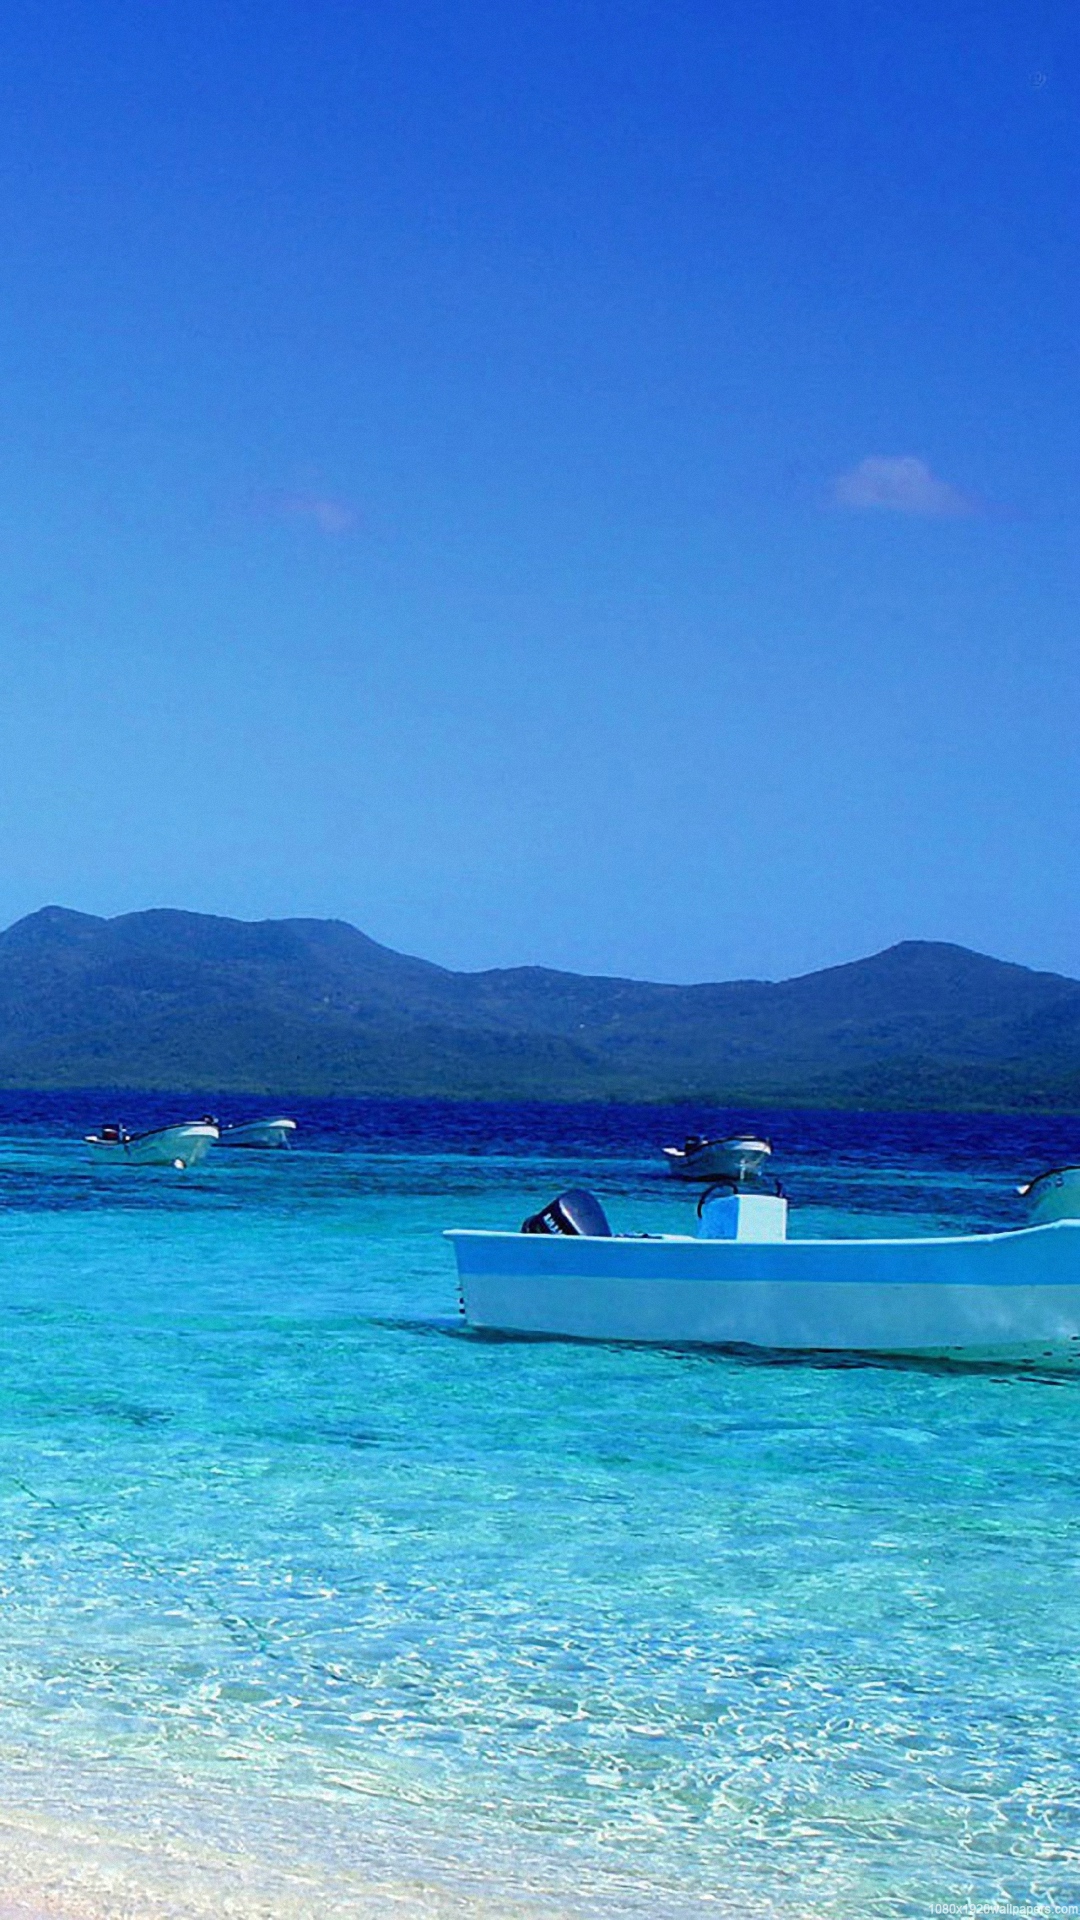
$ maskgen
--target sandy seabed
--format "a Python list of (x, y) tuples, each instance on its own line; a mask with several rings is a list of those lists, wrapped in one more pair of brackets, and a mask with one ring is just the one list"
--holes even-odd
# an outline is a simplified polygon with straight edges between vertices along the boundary
[[(619, 1855), (599, 1877), (581, 1853), (535, 1833), (527, 1845), (520, 1834), (474, 1821), (436, 1824), (404, 1794), (357, 1790), (333, 1796), (321, 1791), (274, 1791), (240, 1760), (231, 1780), (122, 1761), (104, 1751), (78, 1756), (36, 1743), (0, 1750), (0, 1920), (598, 1920), (706, 1920), (767, 1920), (770, 1900), (745, 1897), (747, 1889), (700, 1888), (688, 1899), (682, 1887), (644, 1887)], [(798, 1920), (812, 1920), (807, 1902)]]
[(347, 1920), (413, 1920), (534, 1920), (539, 1910), (531, 1904), (426, 1886), (418, 1882), (378, 1883), (353, 1876), (333, 1883), (301, 1867), (289, 1869), (207, 1848), (204, 1852), (175, 1848), (152, 1853), (133, 1841), (91, 1828), (56, 1832), (50, 1823), (0, 1817), (0, 1920)]
[[(116, 1836), (88, 1831), (62, 1834), (0, 1823), (0, 1920), (219, 1920), (305, 1920), (407, 1915), (440, 1920), (472, 1910), (479, 1916), (485, 1909), (418, 1885), (326, 1884), (300, 1868), (290, 1871), (209, 1851), (203, 1854), (171, 1852), (152, 1855)], [(495, 1907), (486, 1912), (495, 1920)]]

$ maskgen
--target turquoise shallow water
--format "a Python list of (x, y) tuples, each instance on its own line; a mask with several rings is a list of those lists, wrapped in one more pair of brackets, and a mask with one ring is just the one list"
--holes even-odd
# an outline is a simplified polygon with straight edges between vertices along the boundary
[[(178, 1833), (303, 1864), (311, 1882), (296, 1911), (329, 1912), (326, 1889), (410, 1876), (443, 1890), (453, 1907), (589, 1916), (727, 1914), (924, 1916), (935, 1902), (1080, 1902), (1079, 1382), (1066, 1378), (911, 1366), (798, 1364), (718, 1355), (475, 1340), (458, 1329), (447, 1224), (510, 1224), (583, 1174), (621, 1226), (683, 1226), (692, 1201), (657, 1176), (648, 1152), (666, 1116), (313, 1109), (293, 1155), (213, 1157), (193, 1174), (91, 1168), (76, 1136), (101, 1116), (74, 1098), (18, 1112), (10, 1095), (0, 1146), (0, 1313), (6, 1354), (0, 1409), (0, 1753), (9, 1803), (146, 1841)], [(804, 1230), (913, 1231), (1016, 1221), (1011, 1184), (1070, 1150), (1069, 1125), (787, 1118), (771, 1121)]]

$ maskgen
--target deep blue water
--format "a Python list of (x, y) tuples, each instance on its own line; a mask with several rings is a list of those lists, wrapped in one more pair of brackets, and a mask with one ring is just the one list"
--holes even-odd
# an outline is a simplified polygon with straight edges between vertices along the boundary
[[(630, 1915), (926, 1916), (935, 1902), (1080, 1901), (1080, 1535), (1080, 1382), (976, 1369), (778, 1362), (710, 1354), (475, 1340), (459, 1330), (446, 1225), (514, 1225), (566, 1183), (594, 1185), (619, 1227), (683, 1227), (694, 1204), (660, 1169), (655, 1149), (712, 1120), (766, 1128), (802, 1231), (917, 1231), (1019, 1224), (1016, 1181), (1080, 1153), (1080, 1121), (1066, 1118), (927, 1117), (374, 1102), (286, 1103), (302, 1124), (291, 1155), (216, 1154), (192, 1172), (94, 1168), (80, 1135), (118, 1113), (132, 1127), (215, 1107), (202, 1093), (180, 1102), (132, 1096), (0, 1096), (3, 1390), (0, 1406), (0, 1753), (11, 1803), (124, 1831), (204, 1834), (303, 1863), (309, 1891), (290, 1912), (360, 1912), (364, 1877), (417, 1877), (446, 1889), (457, 1911)], [(277, 1105), (231, 1102), (225, 1119)]]

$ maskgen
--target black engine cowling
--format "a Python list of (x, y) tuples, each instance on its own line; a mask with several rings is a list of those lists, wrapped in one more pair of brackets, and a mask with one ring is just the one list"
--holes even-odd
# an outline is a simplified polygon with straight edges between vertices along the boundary
[(521, 1232), (526, 1233), (576, 1235), (588, 1237), (611, 1237), (611, 1228), (600, 1202), (590, 1191), (579, 1189), (573, 1189), (560, 1194), (539, 1212), (523, 1221)]

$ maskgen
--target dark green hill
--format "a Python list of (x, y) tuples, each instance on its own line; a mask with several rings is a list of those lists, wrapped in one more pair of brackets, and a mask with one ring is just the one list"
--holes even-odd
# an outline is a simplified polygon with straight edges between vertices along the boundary
[(107, 1086), (166, 1089), (198, 1086), (236, 1092), (706, 1100), (877, 1106), (1030, 1106), (1080, 1108), (1080, 983), (940, 944), (909, 941), (868, 959), (778, 983), (750, 981), (682, 987), (523, 968), (463, 974), (395, 953), (342, 922), (302, 920), (250, 923), (161, 909), (106, 920), (50, 906), (0, 934), (0, 1085), (7, 1087)]

